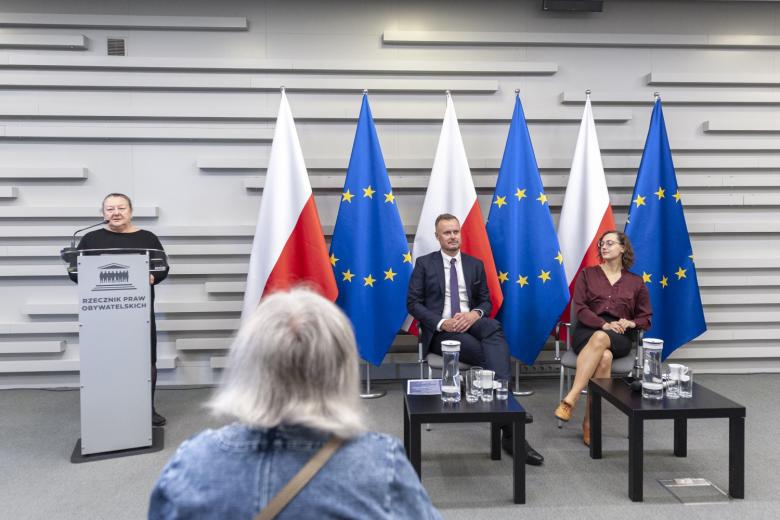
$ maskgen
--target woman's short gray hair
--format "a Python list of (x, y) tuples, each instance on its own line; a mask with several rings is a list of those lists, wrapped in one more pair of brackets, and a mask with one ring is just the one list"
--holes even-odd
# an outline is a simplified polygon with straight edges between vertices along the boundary
[(221, 385), (208, 406), (218, 414), (231, 416), (250, 426), (270, 428), (280, 425), (301, 425), (347, 438), (357, 435), (364, 429), (362, 407), (359, 396), (359, 377), (357, 351), (354, 335), (348, 319), (334, 304), (309, 290), (295, 289), (289, 292), (277, 292), (263, 299), (249, 319), (241, 327), (231, 347)]

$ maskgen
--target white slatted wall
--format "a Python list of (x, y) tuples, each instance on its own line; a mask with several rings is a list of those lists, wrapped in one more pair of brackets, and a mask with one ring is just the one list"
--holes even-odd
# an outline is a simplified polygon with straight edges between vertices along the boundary
[[(775, 3), (606, 1), (604, 13), (544, 13), (539, 2), (359, 2), (193, 1), (179, 4), (78, 2), (78, 13), (62, 2), (7, 0), (0, 19), (0, 386), (76, 384), (79, 354), (74, 287), (67, 279), (57, 254), (74, 229), (96, 221), (101, 197), (111, 191), (125, 192), (134, 198), (136, 223), (160, 235), (171, 256), (171, 277), (157, 289), (161, 383), (189, 384), (214, 382), (237, 324), (251, 240), (262, 189), (281, 85), (287, 86), (326, 235), (333, 229), (363, 88), (367, 88), (402, 217), (410, 234), (415, 230), (443, 116), (445, 89), (452, 90), (470, 163), (485, 215), (505, 142), (515, 89), (519, 87), (553, 213), (560, 210), (586, 89), (590, 88), (611, 198), (622, 228), (648, 125), (654, 90), (661, 94), (694, 249), (709, 331), (675, 356), (705, 371), (780, 371), (780, 58), (780, 7)], [(127, 57), (106, 56), (106, 38), (125, 38)]]

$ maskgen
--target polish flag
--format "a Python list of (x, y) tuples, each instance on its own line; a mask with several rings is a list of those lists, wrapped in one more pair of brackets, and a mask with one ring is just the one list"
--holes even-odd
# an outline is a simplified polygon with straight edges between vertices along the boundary
[(447, 93), (445, 114), (437, 150), (413, 246), (414, 259), (432, 252), (440, 250), (440, 245), (434, 235), (436, 217), (443, 213), (449, 213), (457, 217), (461, 225), (461, 251), (478, 258), (484, 263), (492, 307), (491, 316), (495, 316), (504, 300), (485, 226), (469, 167), (451, 95)]
[(242, 320), (248, 318), (265, 294), (302, 285), (310, 288), (332, 301), (337, 298), (337, 289), (313, 195), (291, 111), (284, 90), (281, 99), (252, 249), (243, 306)]
[(566, 276), (571, 295), (578, 274), (583, 268), (599, 264), (596, 242), (605, 231), (616, 229), (606, 183), (589, 95), (587, 95), (585, 106), (558, 226), (558, 239), (563, 257)]

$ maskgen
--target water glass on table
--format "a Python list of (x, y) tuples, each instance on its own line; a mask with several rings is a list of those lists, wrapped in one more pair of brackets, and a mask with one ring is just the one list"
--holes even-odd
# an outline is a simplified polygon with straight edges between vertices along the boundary
[(675, 364), (670, 364), (664, 369), (665, 389), (665, 395), (667, 399), (676, 399), (680, 398), (680, 370), (683, 365)]
[(480, 367), (473, 367), (465, 374), (466, 390), (466, 401), (469, 403), (475, 403), (481, 398), (481, 387), (480, 380), (482, 368)]
[(495, 387), (495, 396), (497, 400), (507, 400), (509, 392), (509, 380), (506, 378), (500, 378), (496, 380)]
[(681, 365), (680, 380), (680, 398), (692, 398), (693, 378), (693, 372), (688, 366)]
[(490, 370), (483, 369), (480, 373), (481, 395), (481, 400), (484, 402), (489, 402), (493, 401), (493, 385), (494, 371)]

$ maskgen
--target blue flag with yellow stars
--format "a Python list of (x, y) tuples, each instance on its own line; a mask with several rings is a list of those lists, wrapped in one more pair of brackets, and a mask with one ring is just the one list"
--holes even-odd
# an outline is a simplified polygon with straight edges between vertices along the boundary
[(631, 271), (642, 276), (649, 291), (653, 314), (650, 329), (645, 333), (645, 337), (656, 337), (664, 340), (663, 359), (667, 357), (676, 349), (703, 333), (706, 327), (694, 263), (691, 243), (688, 233), (663, 115), (660, 97), (654, 105), (648, 134), (634, 189), (625, 231), (632, 243), (635, 254), (635, 263)]
[(486, 226), (504, 297), (503, 305), (496, 317), (502, 323), (512, 355), (529, 365), (533, 364), (569, 300), (569, 292), (557, 237), (532, 145), (519, 95), (516, 100), (508, 137)]
[(330, 259), (336, 278), (339, 292), (336, 303), (352, 321), (361, 358), (379, 366), (407, 316), (406, 297), (412, 267), (412, 259), (380, 147), (367, 96), (364, 94), (354, 142), (331, 244)]

